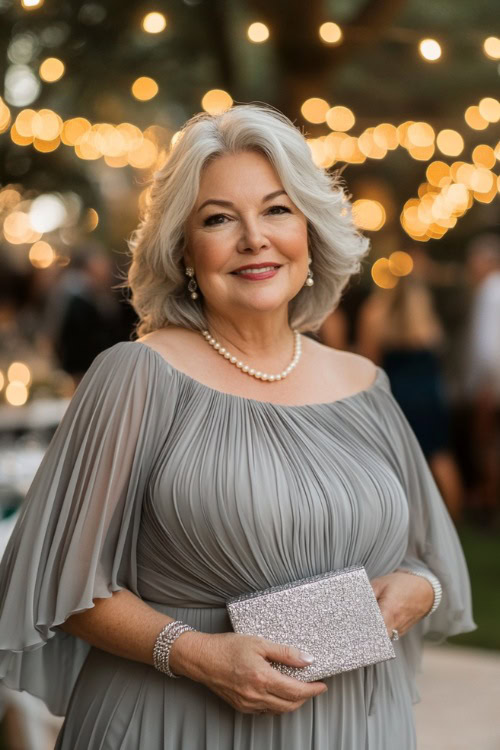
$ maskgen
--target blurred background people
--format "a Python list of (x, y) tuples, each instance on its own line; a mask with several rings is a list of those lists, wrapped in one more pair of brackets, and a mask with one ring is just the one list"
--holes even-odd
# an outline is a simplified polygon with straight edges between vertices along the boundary
[(109, 254), (95, 247), (80, 247), (73, 255), (70, 266), (63, 270), (49, 297), (46, 312), (46, 335), (52, 343), (54, 354), (61, 368), (68, 373), (78, 382), (99, 353), (121, 340), (128, 337), (122, 327), (122, 307), (110, 289), (116, 281), (113, 275), (113, 264)]
[(472, 297), (466, 343), (463, 353), (464, 393), (469, 406), (470, 447), (476, 471), (476, 479), (470, 497), (470, 503), (478, 516), (488, 525), (500, 523), (500, 285), (500, 235), (488, 232), (478, 235), (469, 245), (467, 250), (466, 271), (472, 290)]
[(425, 278), (427, 260), (425, 252), (416, 249), (411, 253), (413, 260), (413, 272), (401, 277), (392, 289), (375, 288), (361, 307), (357, 324), (357, 351), (382, 366), (390, 377), (392, 391), (415, 432), (452, 517), (456, 521), (460, 519), (463, 505), (463, 488), (459, 471), (450, 449), (450, 419), (448, 395), (441, 369), (440, 355), (444, 341), (444, 331), (436, 312)]

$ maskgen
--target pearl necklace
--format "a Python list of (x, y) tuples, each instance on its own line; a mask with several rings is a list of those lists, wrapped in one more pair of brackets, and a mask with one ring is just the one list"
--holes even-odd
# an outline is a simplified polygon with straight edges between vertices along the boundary
[(229, 362), (237, 367), (241, 372), (260, 380), (268, 382), (275, 382), (285, 379), (297, 365), (300, 359), (302, 352), (300, 334), (297, 330), (293, 330), (294, 338), (294, 352), (292, 360), (288, 366), (279, 374), (272, 375), (258, 371), (243, 362), (233, 355), (212, 336), (208, 330), (205, 330), (201, 333), (209, 345)]

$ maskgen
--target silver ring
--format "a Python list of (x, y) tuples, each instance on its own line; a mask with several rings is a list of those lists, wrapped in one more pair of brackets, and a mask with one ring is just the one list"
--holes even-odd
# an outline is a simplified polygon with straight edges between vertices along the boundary
[(390, 639), (391, 641), (395, 641), (399, 640), (399, 634), (397, 629), (393, 629), (392, 632), (391, 638)]

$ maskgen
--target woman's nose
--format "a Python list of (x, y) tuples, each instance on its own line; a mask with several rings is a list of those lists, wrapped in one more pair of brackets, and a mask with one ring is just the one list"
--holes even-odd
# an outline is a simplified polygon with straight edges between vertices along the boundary
[(269, 247), (270, 243), (259, 224), (258, 220), (247, 220), (242, 223), (242, 229), (238, 244), (238, 250), (241, 252), (249, 251), (258, 252)]

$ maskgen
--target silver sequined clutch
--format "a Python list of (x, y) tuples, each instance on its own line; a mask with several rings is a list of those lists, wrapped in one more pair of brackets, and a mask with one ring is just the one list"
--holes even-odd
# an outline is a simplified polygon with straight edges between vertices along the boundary
[(234, 597), (226, 603), (230, 619), (235, 632), (261, 636), (279, 643), (295, 646), (315, 657), (313, 665), (297, 668), (275, 663), (271, 665), (284, 673), (306, 682), (322, 679), (336, 674), (394, 658), (395, 653), (373, 590), (363, 566), (356, 566), (329, 572), (260, 591)]

